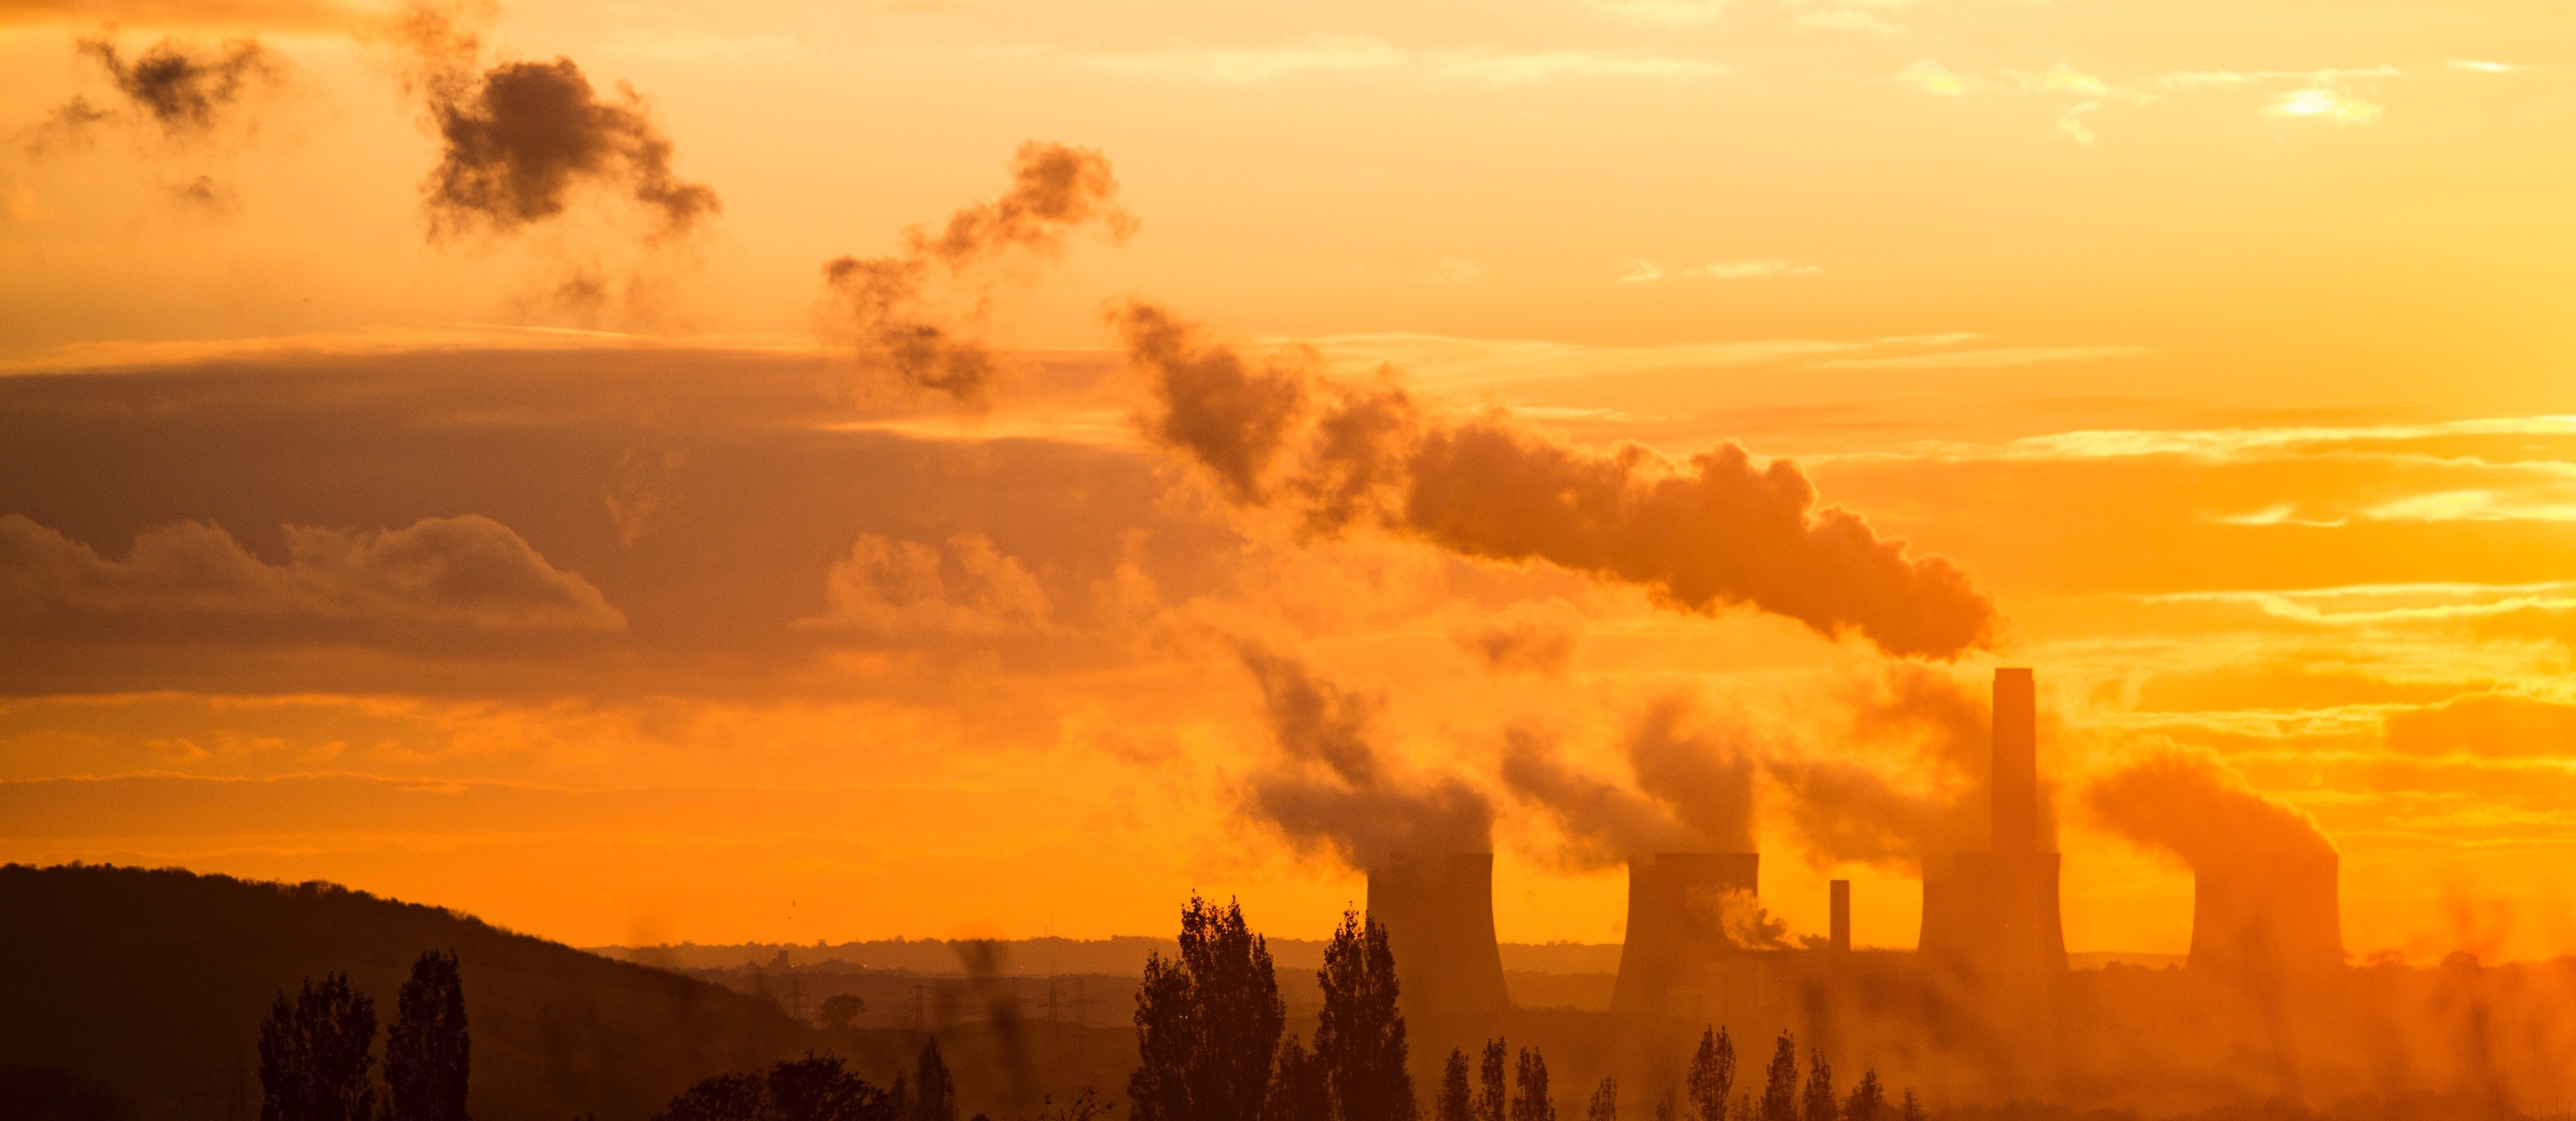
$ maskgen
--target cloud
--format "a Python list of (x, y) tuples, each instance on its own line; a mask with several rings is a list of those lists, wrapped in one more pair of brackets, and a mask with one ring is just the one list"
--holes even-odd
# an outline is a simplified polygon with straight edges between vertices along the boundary
[(2451, 70), (2492, 74), (2519, 72), (2530, 68), (2523, 66), (2492, 61), (2461, 59), (2450, 59), (2445, 64)]
[(2432, 756), (2459, 754), (2489, 758), (2576, 760), (2576, 705), (2509, 694), (2484, 694), (2458, 698), (2436, 706), (2391, 712), (2385, 719), (2384, 738), (2389, 749), (2406, 754)]
[(1661, 267), (1653, 262), (1640, 259), (1632, 259), (1625, 263), (1625, 271), (1616, 279), (1623, 283), (1641, 283), (1658, 281), (1664, 278), (1665, 274)]
[(1050, 612), (1048, 595), (1021, 561), (1001, 553), (981, 534), (962, 534), (949, 538), (941, 548), (863, 533), (843, 559), (833, 565), (826, 576), (827, 613), (798, 622), (800, 626), (857, 631), (883, 636), (991, 635), (1034, 630), (1044, 625)]
[(1237, 86), (1263, 84), (1313, 75), (1361, 75), (1408, 74), (1424, 82), (1510, 86), (1585, 79), (1688, 81), (1727, 77), (1734, 71), (1723, 64), (1673, 55), (1617, 50), (1502, 51), (1483, 48), (1416, 50), (1369, 37), (1320, 37), (1293, 45), (1235, 48), (1177, 48), (1146, 52), (1078, 54), (1076, 60), (1094, 68), (1151, 77)]
[(1208, 344), (1162, 308), (1133, 303), (1117, 314), (1132, 366), (1145, 376), (1160, 408), (1144, 422), (1155, 441), (1206, 466), (1235, 501), (1259, 505), (1272, 497), (1271, 470), (1294, 451), (1285, 484), (1312, 532), (1331, 534), (1362, 521), (1469, 557), (1505, 563), (1536, 561), (1647, 589), (1668, 606), (1707, 613), (1742, 604), (1798, 620), (1829, 638), (1856, 632), (1891, 654), (1948, 658), (1988, 642), (1995, 622), (1992, 603), (1946, 557), (1909, 555), (1903, 542), (1879, 537), (1860, 516), (1818, 503), (1808, 479), (1785, 459), (1760, 466), (1733, 443), (1677, 460), (1632, 445), (1598, 452), (1526, 430), (1499, 412), (1458, 419), (1426, 411), (1407, 391), (1388, 385), (1361, 390), (1333, 384), (1309, 369), (1273, 364), (1251, 367), (1229, 347)]
[(864, 377), (914, 390), (937, 392), (969, 404), (983, 401), (999, 371), (989, 348), (949, 320), (975, 315), (951, 316), (940, 309), (935, 285), (970, 288), (977, 311), (988, 301), (991, 268), (1008, 257), (1048, 257), (1060, 253), (1070, 232), (1095, 226), (1121, 242), (1136, 231), (1136, 220), (1116, 205), (1117, 183), (1106, 158), (1092, 150), (1033, 140), (1022, 145), (1013, 159), (1011, 188), (999, 198), (960, 209), (941, 228), (909, 230), (902, 253), (879, 258), (840, 257), (824, 266), (824, 277), (839, 301)]
[(2249, 789), (2243, 777), (2211, 754), (2167, 748), (2090, 783), (2083, 796), (2089, 809), (2115, 832), (2140, 845), (2178, 857), (2194, 869), (2204, 869), (2243, 854), (2331, 854), (2334, 848), (2308, 814)]
[(1259, 685), (1276, 754), (1247, 778), (1245, 809), (1283, 834), (1299, 852), (1328, 851), (1350, 867), (1366, 869), (1386, 855), (1491, 851), (1492, 806), (1484, 792), (1454, 774), (1416, 774), (1400, 766), (1377, 742), (1377, 722), (1384, 700), (1328, 680), (1301, 659), (1244, 642), (1237, 655)]
[(1683, 276), (1722, 280), (1736, 280), (1788, 274), (1812, 274), (1824, 271), (1817, 266), (1798, 264), (1780, 258), (1716, 261), (1684, 270)]
[(711, 188), (679, 179), (670, 168), (674, 147), (650, 119), (648, 105), (631, 89), (621, 85), (616, 98), (602, 100), (574, 61), (559, 57), (550, 62), (505, 62), (470, 80), (462, 78), (432, 96), (431, 112), (442, 143), (441, 159), (426, 185), (426, 202), (436, 230), (450, 233), (480, 228), (507, 234), (563, 214), (578, 188), (593, 187), (624, 195), (656, 216), (655, 237), (683, 234), (722, 207)]
[(2345, 93), (2322, 87), (2310, 87), (2281, 93), (2260, 111), (2267, 117), (2292, 120), (2309, 119), (2331, 121), (2339, 125), (2368, 124), (2376, 122), (2385, 113), (2382, 106)]
[(0, 26), (58, 24), (159, 28), (254, 28), (268, 30), (344, 30), (363, 21), (356, 9), (330, 0), (79, 0), (0, 0)]
[(1889, 77), (1889, 81), (1909, 86), (1930, 94), (1953, 97), (1962, 96), (1968, 92), (1968, 80), (1937, 61), (1929, 58), (1920, 58), (1909, 63)]
[(1514, 603), (1499, 614), (1451, 632), (1452, 641), (1497, 672), (1561, 675), (1569, 667), (1584, 638), (1586, 621), (1579, 610), (1562, 599), (1552, 599), (1542, 603), (1526, 601)]
[(1584, 0), (1584, 6), (1598, 16), (1654, 27), (1690, 28), (1711, 26), (1721, 20), (1732, 5), (1732, 0)]
[[(252, 86), (280, 82), (287, 66), (282, 58), (252, 39), (233, 40), (218, 47), (165, 38), (130, 60), (111, 40), (102, 36), (79, 40), (77, 49), (104, 69), (127, 102), (173, 137), (201, 135), (216, 126), (220, 115), (233, 107)], [(89, 107), (78, 99), (58, 113), (58, 119), (74, 119)]]
[(22, 515), (0, 516), (0, 628), (47, 633), (183, 632), (220, 641), (239, 623), (340, 624), (426, 630), (603, 632), (623, 630), (626, 620), (580, 575), (556, 569), (507, 526), (477, 515), (424, 519), (400, 530), (338, 530), (306, 526), (286, 526), (287, 559), (275, 565), (255, 557), (220, 527), (200, 522), (175, 523), (141, 533), (123, 559), (111, 559)]
[(2084, 145), (2094, 145), (2097, 140), (2096, 134), (2084, 123), (2083, 117), (2101, 108), (2101, 102), (2085, 102), (2068, 108), (2058, 115), (2054, 132)]

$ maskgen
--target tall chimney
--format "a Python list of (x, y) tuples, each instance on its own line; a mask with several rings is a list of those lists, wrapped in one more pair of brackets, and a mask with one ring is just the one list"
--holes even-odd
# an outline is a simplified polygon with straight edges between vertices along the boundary
[(1997, 668), (1993, 684), (1991, 772), (1991, 852), (2016, 854), (2036, 852), (2038, 836), (2037, 805), (2035, 687), (2031, 668)]
[(1509, 1006), (1493, 915), (1492, 888), (1493, 853), (1391, 854), (1374, 862), (1368, 877), (1367, 908), (1369, 917), (1385, 928), (1396, 967), (1401, 1005), (1408, 1018), (1454, 1021), (1497, 1014)]
[(1847, 953), (1851, 948), (1850, 925), (1850, 880), (1834, 880), (1829, 882), (1830, 913), (1829, 926), (1830, 949), (1837, 953)]

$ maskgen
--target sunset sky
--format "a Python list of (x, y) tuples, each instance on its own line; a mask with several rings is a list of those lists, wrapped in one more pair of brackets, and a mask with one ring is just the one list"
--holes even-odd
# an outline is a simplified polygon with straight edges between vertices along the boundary
[[(2036, 669), (2070, 949), (2181, 953), (2191, 934), (2190, 870), (2113, 826), (2086, 791), (2142, 757), (2177, 756), (2321, 829), (2341, 855), (2345, 942), (2355, 957), (2576, 953), (2576, 10), (2562, 2), (2242, 0), (1492, 0), (1484, 3), (538, 0), (445, 11), (480, 42), (431, 51), (399, 10), (310, 0), (0, 0), (0, 860), (137, 863), (350, 884), (575, 943), (1166, 933), (1189, 891), (1240, 896), (1256, 928), (1314, 938), (1362, 888), (1348, 861), (1259, 808), (1281, 768), (1279, 665), (1325, 690), (1401, 781), (1490, 800), (1503, 939), (1617, 941), (1625, 877), (1508, 776), (1517, 749), (1633, 800), (1630, 744), (1657, 715), (1753, 766), (1764, 902), (1801, 934), (1823, 929), (1827, 879), (1853, 878), (1858, 942), (1913, 945), (1919, 852), (1832, 829), (1796, 780), (1821, 762), (1922, 801), (1957, 797), (1994, 666)], [(1910, 549), (1903, 564), (1965, 581), (1813, 606), (1800, 562), (1766, 601), (1549, 553), (1514, 559), (1411, 507), (1329, 526), (1181, 451), (1137, 324), (1144, 305), (1324, 400), (1404, 388), (1424, 433), (1513, 432), (1525, 447), (1665, 479), (1727, 442)], [(599, 150), (497, 196), (445, 175), (511, 62), (577, 64)], [(843, 256), (924, 269), (923, 320), (993, 354), (990, 385), (958, 396), (901, 384), (868, 359)], [(943, 256), (950, 214), (1003, 215), (1028, 142), (1069, 145), (1115, 172), (1096, 212)], [(1981, 635), (1934, 641), (1908, 629), (1964, 601), (1992, 605)], [(164, 41), (195, 83), (148, 86)]]

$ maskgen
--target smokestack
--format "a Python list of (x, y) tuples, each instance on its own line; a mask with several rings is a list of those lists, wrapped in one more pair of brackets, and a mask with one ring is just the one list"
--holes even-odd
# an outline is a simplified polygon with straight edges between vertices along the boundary
[(1998, 854), (2037, 852), (2037, 805), (2035, 687), (2031, 668), (1997, 668), (1993, 683), (1991, 774), (1991, 849)]
[(1834, 880), (1829, 882), (1829, 944), (1832, 951), (1838, 953), (1846, 953), (1851, 949), (1850, 926), (1850, 880)]
[(1729, 892), (1758, 895), (1758, 853), (1662, 853), (1631, 862), (1627, 928), (1612, 1004), (1614, 1014), (1653, 1015), (1679, 1011), (1679, 991), (1702, 983), (1711, 962), (1734, 949), (1723, 927), (1722, 900)]
[(1492, 853), (1392, 854), (1374, 861), (1368, 874), (1367, 903), (1368, 916), (1385, 928), (1396, 966), (1401, 1007), (1408, 1019), (1456, 1021), (1501, 1013), (1508, 1004), (1492, 907)]
[(2039, 851), (2035, 686), (2030, 668), (1997, 668), (1993, 681), (1989, 851), (1955, 853), (1946, 862), (1926, 859), (1921, 951), (1989, 975), (2063, 971), (2067, 963), (2060, 906), (2061, 854)]
[(2339, 856), (2331, 851), (2234, 852), (2196, 869), (2194, 925), (2189, 960), (2191, 969), (2250, 979), (2270, 979), (2337, 968), (2345, 962), (2339, 915)]

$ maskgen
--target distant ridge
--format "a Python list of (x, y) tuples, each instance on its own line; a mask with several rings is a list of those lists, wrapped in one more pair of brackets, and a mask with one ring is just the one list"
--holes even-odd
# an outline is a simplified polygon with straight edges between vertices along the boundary
[[(1009, 976), (1038, 977), (1080, 974), (1139, 976), (1149, 951), (1171, 956), (1177, 951), (1176, 939), (1126, 935), (1101, 939), (1039, 938), (990, 940), (896, 939), (814, 944), (756, 943), (702, 945), (693, 942), (648, 946), (604, 946), (587, 948), (592, 954), (673, 969), (723, 969), (770, 964), (784, 951), (793, 966), (808, 966), (835, 962), (872, 969), (903, 970), (929, 975), (962, 975), (967, 973), (959, 948), (980, 941), (1000, 949), (997, 973)], [(1616, 943), (1505, 943), (1500, 948), (1507, 971), (1553, 974), (1609, 974), (1617, 971), (1621, 946)], [(1321, 967), (1325, 941), (1271, 937), (1265, 940), (1278, 969), (1313, 970)]]
[(261, 883), (177, 870), (84, 865), (39, 868), (12, 864), (0, 870), (0, 1066), (51, 1067), (105, 1083), (131, 1101), (144, 1121), (255, 1121), (258, 1111), (257, 1026), (279, 992), (330, 970), (347, 971), (355, 987), (374, 998), (381, 1031), (412, 960), (424, 949), (453, 949), (460, 957), (473, 1039), (471, 1105), (476, 1121), (560, 1121), (593, 1111), (604, 1121), (646, 1118), (686, 1084), (708, 1075), (761, 1065), (823, 1045), (816, 1032), (764, 1001), (708, 983), (501, 929), (457, 912), (382, 898), (324, 883)]

